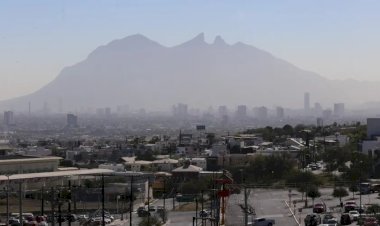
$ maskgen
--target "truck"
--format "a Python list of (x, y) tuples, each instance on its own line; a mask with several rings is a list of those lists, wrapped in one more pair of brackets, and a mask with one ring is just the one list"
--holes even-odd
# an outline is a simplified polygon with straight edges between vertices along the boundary
[(248, 223), (248, 225), (255, 226), (273, 226), (275, 224), (275, 220), (271, 219), (261, 218), (254, 218), (252, 222)]

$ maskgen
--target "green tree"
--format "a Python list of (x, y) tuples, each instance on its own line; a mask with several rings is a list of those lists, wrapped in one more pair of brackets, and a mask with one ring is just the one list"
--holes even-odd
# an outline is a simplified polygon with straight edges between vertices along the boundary
[(302, 200), (303, 200), (303, 194), (309, 190), (308, 187), (310, 187), (312, 185), (319, 185), (322, 183), (321, 182), (317, 177), (317, 176), (310, 172), (306, 171), (307, 172), (298, 171), (294, 171), (290, 173), (287, 178), (286, 181), (288, 184), (291, 184), (296, 186), (298, 191), (302, 193)]
[(312, 200), (312, 204), (314, 207), (314, 202), (315, 198), (317, 198), (321, 196), (320, 191), (319, 193), (318, 187), (314, 186), (310, 187), (309, 187), (307, 191), (307, 196), (311, 198)]
[(348, 193), (346, 189), (342, 187), (337, 187), (339, 188), (335, 188), (333, 191), (333, 197), (338, 198), (339, 198), (341, 204), (342, 202), (342, 198), (348, 196)]
[(373, 204), (367, 208), (366, 212), (370, 214), (376, 214), (380, 212), (380, 205), (376, 204)]
[(283, 129), (283, 133), (288, 136), (293, 136), (294, 134), (294, 130), (292, 126), (288, 124), (286, 125), (281, 129)]
[(357, 184), (354, 183), (350, 185), (349, 190), (351, 193), (352, 191), (352, 197), (354, 200), (355, 196), (354, 198), (355, 192), (359, 191), (358, 190), (358, 188)]

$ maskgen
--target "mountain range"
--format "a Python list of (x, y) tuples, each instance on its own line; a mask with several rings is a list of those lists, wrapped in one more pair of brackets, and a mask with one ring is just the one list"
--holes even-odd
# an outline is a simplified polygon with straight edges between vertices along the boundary
[(227, 44), (220, 36), (216, 37), (213, 43), (206, 43), (202, 32), (192, 39), (179, 45), (171, 47), (164, 46), (139, 34), (113, 41), (106, 45), (98, 47), (84, 60), (74, 65), (64, 68), (54, 80), (32, 94), (0, 102), (0, 108), (24, 111), (28, 110), (28, 102), (32, 103), (33, 109), (40, 109), (47, 104), (51, 109), (56, 109), (60, 106), (65, 111), (77, 111), (82, 109), (102, 107), (114, 107), (118, 105), (128, 105), (134, 108), (142, 108), (160, 110), (167, 110), (173, 105), (180, 102), (195, 107), (203, 107), (223, 105), (234, 106), (241, 104), (245, 104), (249, 106), (278, 106), (303, 108), (303, 92), (310, 92), (312, 102), (320, 102), (325, 107), (329, 107), (336, 102), (344, 102), (352, 105), (372, 101), (377, 101), (377, 92), (380, 82), (363, 82), (352, 80), (330, 80), (310, 71), (303, 70), (284, 60), (278, 58), (267, 52), (243, 43)]

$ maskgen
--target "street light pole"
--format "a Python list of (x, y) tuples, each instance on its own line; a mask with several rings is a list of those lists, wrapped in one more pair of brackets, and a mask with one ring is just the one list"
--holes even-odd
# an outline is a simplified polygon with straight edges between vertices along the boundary
[(23, 213), (22, 198), (23, 194), (22, 189), (22, 181), (20, 181), (19, 184), (19, 212), (20, 226), (23, 226), (23, 216), (22, 218)]
[(134, 177), (132, 174), (130, 184), (130, 212), (129, 210), (130, 214), (130, 226), (132, 226), (132, 220), (133, 204), (133, 187)]
[(9, 193), (10, 181), (9, 179), (10, 175), (6, 175), (7, 177), (7, 183), (6, 198), (6, 215), (7, 213), (6, 220), (8, 226), (9, 223)]
[(105, 195), (104, 180), (104, 174), (102, 174), (102, 226), (105, 226)]

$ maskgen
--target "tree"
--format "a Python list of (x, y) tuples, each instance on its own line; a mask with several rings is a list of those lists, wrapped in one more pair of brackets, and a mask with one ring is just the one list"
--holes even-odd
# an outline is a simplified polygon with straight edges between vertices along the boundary
[(380, 212), (380, 205), (376, 204), (373, 204), (367, 208), (366, 212), (370, 214), (378, 214), (376, 213)]
[(292, 126), (288, 124), (287, 124), (281, 129), (283, 129), (283, 133), (286, 135), (291, 136), (293, 136), (294, 132), (294, 130)]
[(299, 171), (295, 171), (291, 173), (288, 176), (287, 180), (286, 180), (288, 184), (294, 184), (297, 188), (298, 191), (302, 193), (302, 199), (303, 201), (303, 196), (305, 192), (309, 191), (308, 187), (313, 184), (315, 185), (319, 185), (321, 184), (318, 178), (312, 173), (307, 171), (305, 172)]
[(315, 186), (311, 186), (313, 187), (308, 188), (307, 195), (309, 197), (312, 199), (312, 204), (314, 207), (314, 199), (320, 197), (321, 195), (317, 187)]
[(342, 202), (342, 197), (344, 197), (348, 196), (348, 193), (346, 189), (342, 187), (337, 187), (339, 188), (335, 188), (332, 195), (333, 195), (333, 197), (339, 198), (340, 202), (341, 204)]
[(349, 190), (351, 193), (352, 191), (352, 198), (354, 199), (355, 192), (359, 191), (358, 190), (358, 188), (356, 184), (354, 183), (350, 185)]

